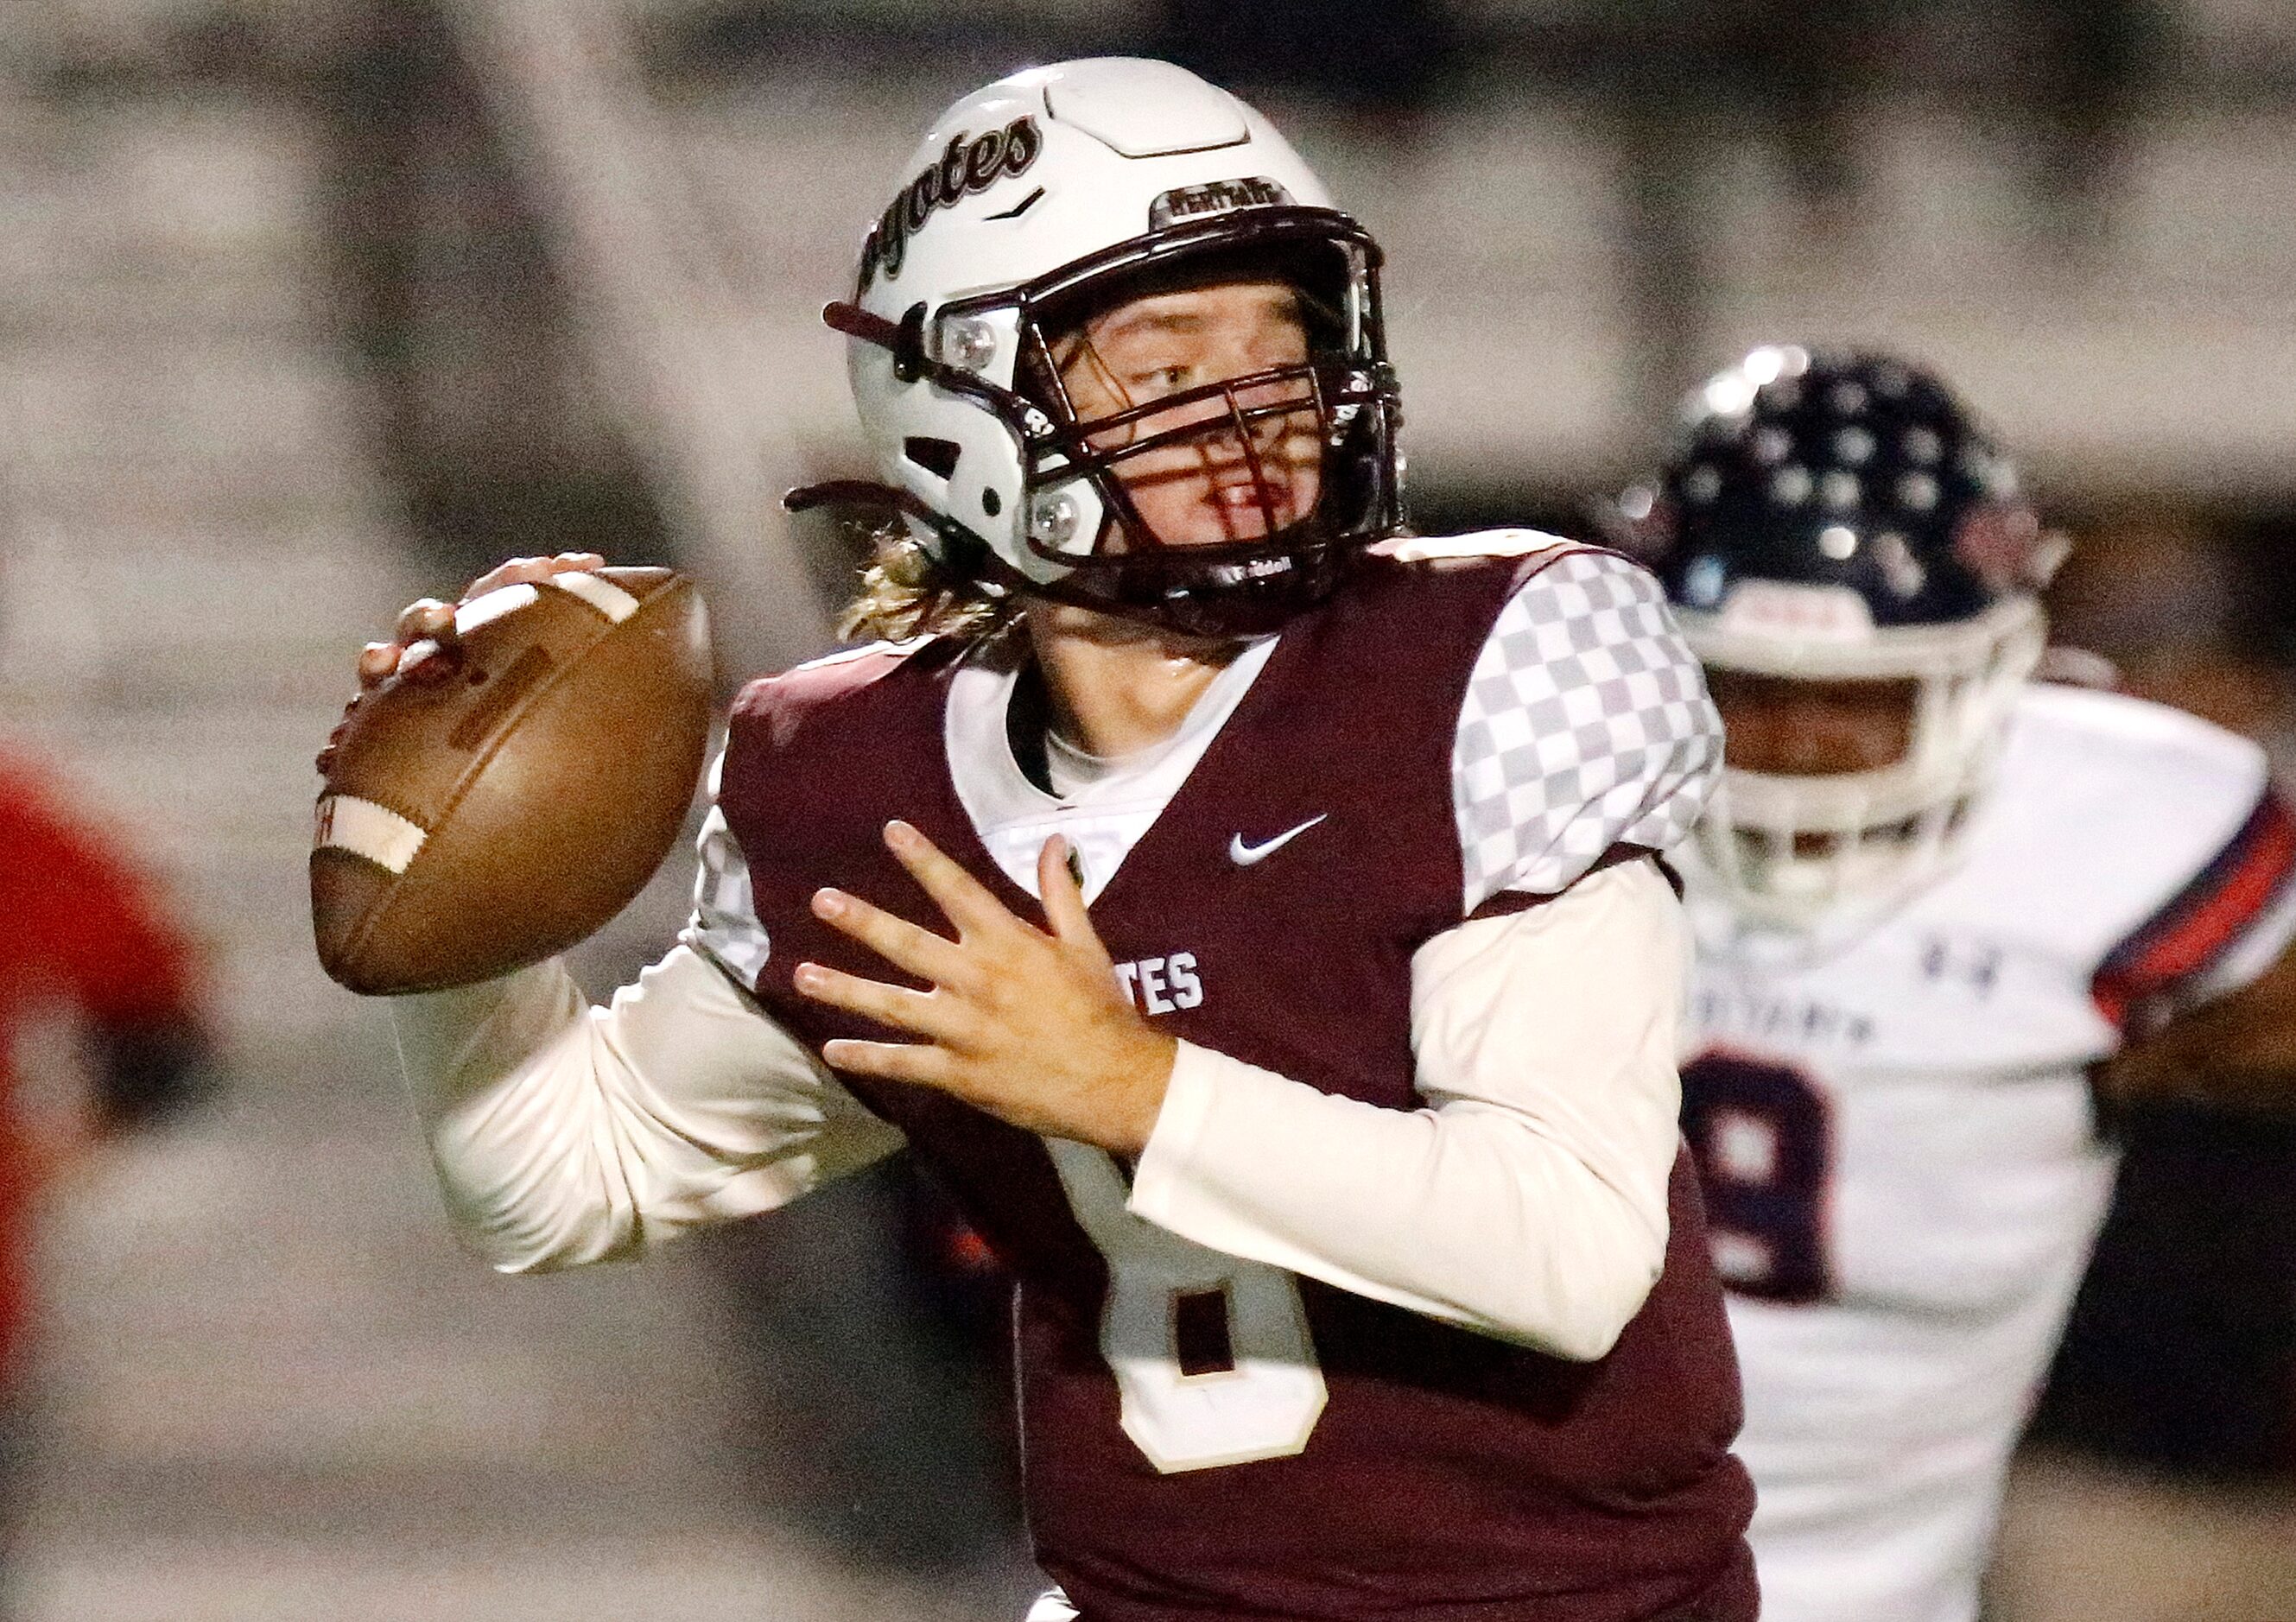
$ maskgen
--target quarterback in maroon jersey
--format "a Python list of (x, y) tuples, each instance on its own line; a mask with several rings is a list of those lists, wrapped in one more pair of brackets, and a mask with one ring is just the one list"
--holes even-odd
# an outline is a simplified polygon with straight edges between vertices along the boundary
[[(1615, 554), (1517, 530), (1432, 541), (1402, 537), (1397, 393), (1379, 328), (1378, 250), (1258, 113), (1165, 63), (1106, 59), (1031, 70), (964, 98), (931, 129), (864, 245), (855, 297), (829, 307), (885, 482), (800, 494), (876, 502), (899, 525), (856, 618), (881, 640), (749, 686), (714, 774), (695, 918), (676, 948), (598, 1010), (553, 963), (472, 989), (395, 1002), (406, 1065), (455, 1221), (498, 1267), (530, 1271), (631, 1254), (685, 1227), (765, 1211), (904, 1145), (930, 1159), (1016, 1278), (1028, 1505), (1052, 1618), (1751, 1622), (1735, 1367), (1677, 1131), (1674, 1053), (1687, 935), (1657, 855), (1689, 831), (1719, 759), (1718, 723), (1652, 579)], [(597, 561), (578, 556), (506, 564), (473, 589)], [(401, 643), (447, 629), (435, 606), (402, 621)], [(373, 679), (400, 663), (396, 643), (362, 661)]]

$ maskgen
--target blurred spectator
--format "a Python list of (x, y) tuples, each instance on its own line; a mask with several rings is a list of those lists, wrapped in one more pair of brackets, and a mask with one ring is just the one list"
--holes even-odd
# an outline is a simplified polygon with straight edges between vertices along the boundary
[(168, 1116), (195, 1095), (211, 1045), (193, 951), (105, 831), (69, 809), (30, 761), (0, 750), (0, 1552), (12, 1534), (23, 1431), (18, 1396), (29, 1303), (27, 1267), (37, 1198), (96, 1143)]

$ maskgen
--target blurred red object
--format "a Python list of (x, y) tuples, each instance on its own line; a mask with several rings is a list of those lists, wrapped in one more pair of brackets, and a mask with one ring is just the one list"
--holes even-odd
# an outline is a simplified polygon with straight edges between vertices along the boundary
[[(0, 751), (0, 1373), (17, 1351), (27, 1299), (26, 1259), (33, 1203), (45, 1185), (92, 1143), (172, 1112), (193, 1096), (213, 1044), (204, 1009), (197, 954), (107, 826), (69, 810), (53, 782), (23, 757)], [(22, 1061), (37, 1032), (61, 1027), (77, 1036), (76, 1068), (86, 1080), (77, 1097), (41, 1096)]]

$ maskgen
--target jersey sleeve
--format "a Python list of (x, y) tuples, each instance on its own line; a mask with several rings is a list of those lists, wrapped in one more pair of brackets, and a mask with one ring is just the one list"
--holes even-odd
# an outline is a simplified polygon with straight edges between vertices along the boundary
[(402, 1069), (425, 1132), (450, 1220), (468, 1247), (503, 1272), (545, 1271), (638, 1255), (676, 1233), (772, 1209), (899, 1148), (902, 1135), (859, 1105), (810, 1050), (777, 1025), (704, 956), (681, 944), (601, 1008), (592, 1007), (557, 958), (478, 986), (390, 999)]
[[(2227, 773), (2194, 783), (2194, 798), (2204, 800), (2238, 793), (2251, 804), (2231, 833), (2177, 890), (2112, 946), (2092, 977), (2091, 994), (2099, 1010), (2118, 1028), (2141, 1027), (2169, 1012), (2228, 994), (2254, 980), (2283, 954), (2296, 933), (2296, 818), (2283, 795), (2263, 779), (2259, 759), (2250, 774)], [(2194, 807), (2196, 819), (2210, 808), (2204, 802)]]
[(722, 750), (708, 769), (708, 789), (711, 804), (697, 840), (698, 859), (693, 913), (681, 938), (753, 992), (768, 959), (770, 945), (766, 929), (757, 915), (748, 864), (718, 802), (725, 758)]
[(1471, 672), (1453, 751), (1454, 800), (1464, 872), (1464, 911), (1470, 915), (1502, 891), (1546, 897), (1565, 890), (1620, 846), (1662, 853), (1685, 837), (1703, 809), (1722, 761), (1722, 729), (1698, 668), (1651, 574), (1617, 554), (1589, 548), (1568, 551), (1529, 575), (1504, 605)]

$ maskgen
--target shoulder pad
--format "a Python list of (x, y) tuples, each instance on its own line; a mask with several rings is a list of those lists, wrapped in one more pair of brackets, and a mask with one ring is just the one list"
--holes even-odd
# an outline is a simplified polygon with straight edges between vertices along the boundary
[(2070, 758), (2104, 758), (2112, 763), (2106, 769), (2143, 775), (2169, 793), (2249, 802), (2262, 787), (2267, 770), (2263, 750), (2252, 741), (2186, 711), (2119, 691), (2058, 682), (2035, 682), (2025, 690), (2018, 704), (2019, 725), (2041, 742)]
[(774, 745), (784, 744), (808, 714), (865, 690), (913, 662), (944, 662), (963, 651), (963, 644), (950, 638), (920, 637), (899, 643), (882, 642), (833, 652), (773, 676), (754, 679), (743, 686), (732, 706), (731, 716), (734, 725), (762, 719), (768, 724)]
[(1517, 558), (1545, 551), (1594, 550), (1576, 542), (1529, 528), (1507, 528), (1447, 537), (1401, 536), (1371, 547), (1371, 553), (1405, 564), (1453, 560)]
[(2252, 742), (2180, 710), (2123, 694), (2036, 684), (2021, 694), (1997, 778), (1980, 803), (1981, 825), (1956, 890), (1989, 921), (2015, 920), (2019, 929), (2048, 939), (2084, 977), (2128, 955), (2131, 941), (2151, 937), (2152, 922), (2200, 907), (2229, 922), (2228, 939), (2243, 921), (2208, 902), (2226, 883), (2254, 888), (2244, 853), (2251, 844), (2270, 782), (2263, 751)]

